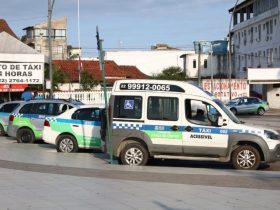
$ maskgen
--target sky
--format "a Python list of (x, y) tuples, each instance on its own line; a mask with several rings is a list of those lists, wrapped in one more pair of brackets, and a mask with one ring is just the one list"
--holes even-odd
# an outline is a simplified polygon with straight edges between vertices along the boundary
[[(211, 41), (224, 39), (229, 31), (230, 15), (227, 10), (234, 6), (236, 0), (79, 0), (80, 43), (83, 50), (83, 55), (89, 57), (95, 56), (97, 52), (96, 45), (96, 25), (99, 29), (100, 38), (104, 40), (103, 45), (105, 50), (148, 50), (153, 45), (160, 43), (164, 43), (170, 46), (182, 49), (188, 49), (193, 48), (193, 42), (199, 40), (204, 40)], [(14, 32), (20, 37), (24, 34), (23, 28), (47, 21), (48, 9), (48, 0), (6, 0), (0, 8), (0, 18), (5, 19)], [(67, 19), (67, 28), (68, 44), (78, 48), (78, 0), (55, 0), (52, 19), (56, 19), (66, 15)]]

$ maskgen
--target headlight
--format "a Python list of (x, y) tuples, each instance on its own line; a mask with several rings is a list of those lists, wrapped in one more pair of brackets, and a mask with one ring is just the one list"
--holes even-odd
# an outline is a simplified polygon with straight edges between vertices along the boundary
[(279, 137), (278, 133), (275, 133), (271, 131), (265, 130), (264, 129), (264, 134), (267, 138), (277, 140), (279, 139)]

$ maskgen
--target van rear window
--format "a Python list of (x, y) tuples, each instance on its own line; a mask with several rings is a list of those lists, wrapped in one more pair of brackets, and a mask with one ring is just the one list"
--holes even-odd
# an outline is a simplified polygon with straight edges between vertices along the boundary
[(140, 119), (142, 116), (142, 97), (140, 96), (115, 96), (114, 104), (113, 117), (116, 118), (123, 118), (136, 119)]
[(147, 117), (150, 121), (151, 120), (177, 121), (178, 119), (178, 98), (164, 97), (150, 97), (148, 98)]

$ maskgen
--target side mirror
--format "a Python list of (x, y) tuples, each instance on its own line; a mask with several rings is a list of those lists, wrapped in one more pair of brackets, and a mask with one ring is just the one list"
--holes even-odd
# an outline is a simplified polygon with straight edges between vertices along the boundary
[(221, 126), (226, 126), (227, 125), (225, 121), (227, 121), (221, 117), (223, 116), (219, 116), (218, 119), (218, 126), (223, 127)]

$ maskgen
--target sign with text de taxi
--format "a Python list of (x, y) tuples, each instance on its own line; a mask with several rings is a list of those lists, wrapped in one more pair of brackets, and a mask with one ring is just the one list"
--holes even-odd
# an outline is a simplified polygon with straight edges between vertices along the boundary
[(43, 84), (44, 74), (44, 64), (42, 63), (31, 63), (33, 62), (25, 63), (12, 63), (0, 62), (0, 84)]

